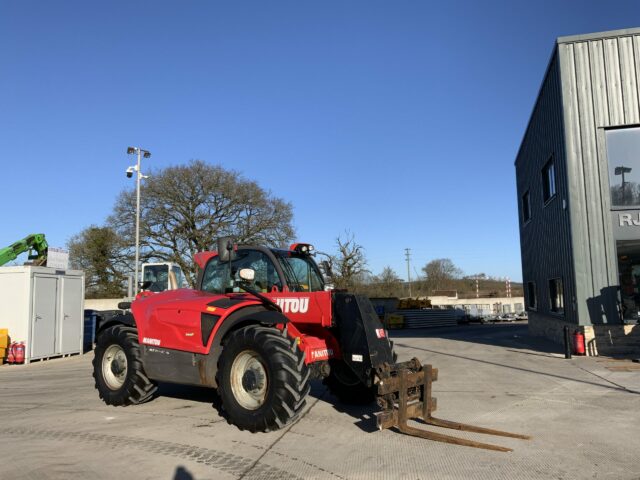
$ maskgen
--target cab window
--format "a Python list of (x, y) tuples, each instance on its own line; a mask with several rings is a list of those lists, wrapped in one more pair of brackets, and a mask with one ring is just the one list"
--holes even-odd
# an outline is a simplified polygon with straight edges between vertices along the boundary
[(168, 290), (168, 265), (145, 265), (144, 270), (143, 282), (151, 282), (147, 290), (154, 292), (160, 292)]
[(278, 258), (285, 273), (289, 287), (293, 291), (300, 291), (304, 292), (311, 291), (322, 291), (324, 287), (323, 281), (320, 273), (315, 263), (307, 256), (288, 253), (278, 254)]
[[(265, 253), (255, 250), (240, 250), (236, 252), (236, 257), (231, 263), (231, 278), (235, 280), (239, 280), (238, 273), (241, 268), (252, 268), (255, 272), (255, 277), (250, 286), (259, 292), (271, 292), (275, 286), (280, 291), (281, 285), (274, 264)], [(229, 281), (228, 270), (229, 266), (227, 262), (219, 262), (219, 257), (215, 256), (207, 264), (203, 275), (202, 290), (213, 293), (221, 293), (238, 292), (242, 291), (238, 287), (234, 287), (234, 280)]]

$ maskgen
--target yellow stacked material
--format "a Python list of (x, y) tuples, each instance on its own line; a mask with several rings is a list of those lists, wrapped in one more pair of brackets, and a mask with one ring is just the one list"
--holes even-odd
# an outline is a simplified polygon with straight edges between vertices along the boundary
[(398, 309), (402, 310), (405, 309), (414, 309), (431, 308), (432, 305), (430, 300), (426, 298), (404, 298), (399, 300)]
[(399, 314), (388, 314), (386, 317), (386, 324), (388, 329), (400, 329), (404, 327), (404, 316)]
[(0, 329), (0, 365), (4, 363), (6, 358), (6, 351), (8, 347), (10, 339), (9, 340), (8, 329)]
[(7, 348), (9, 344), (9, 340), (8, 329), (1, 329), (0, 327), (0, 348), (4, 348), (5, 349)]

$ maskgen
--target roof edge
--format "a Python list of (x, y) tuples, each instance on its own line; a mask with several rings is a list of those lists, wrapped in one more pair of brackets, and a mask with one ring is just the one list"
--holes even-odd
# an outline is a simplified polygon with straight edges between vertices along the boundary
[(640, 27), (636, 27), (632, 28), (622, 29), (599, 32), (558, 37), (556, 43), (559, 44), (569, 43), (583, 41), (616, 37), (629, 35), (640, 34)]
[(557, 60), (556, 58), (559, 53), (558, 50), (558, 44), (554, 44), (551, 54), (549, 59), (536, 96), (523, 135), (514, 160), (514, 166), (517, 167), (520, 154), (522, 150), (525, 139), (531, 125), (535, 111), (537, 106), (546, 81), (552, 67)]

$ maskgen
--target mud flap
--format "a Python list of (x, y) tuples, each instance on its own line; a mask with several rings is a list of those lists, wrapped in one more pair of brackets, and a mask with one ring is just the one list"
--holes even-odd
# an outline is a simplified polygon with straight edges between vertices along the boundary
[(417, 357), (409, 361), (395, 364), (385, 364), (376, 368), (376, 374), (378, 378), (378, 404), (383, 410), (376, 413), (378, 429), (395, 428), (405, 434), (441, 442), (504, 452), (512, 451), (512, 449), (504, 447), (451, 436), (416, 428), (408, 425), (408, 419), (419, 419), (426, 424), (463, 431), (522, 439), (531, 439), (526, 435), (516, 434), (439, 419), (432, 416), (437, 407), (436, 399), (432, 397), (432, 383), (437, 380), (438, 371), (430, 365), (422, 366)]

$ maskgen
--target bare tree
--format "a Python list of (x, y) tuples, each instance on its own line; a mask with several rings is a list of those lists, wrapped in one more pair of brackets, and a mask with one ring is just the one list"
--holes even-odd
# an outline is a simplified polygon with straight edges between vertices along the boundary
[(429, 291), (444, 289), (450, 285), (452, 280), (460, 278), (463, 272), (448, 258), (442, 258), (433, 260), (426, 264), (422, 269), (425, 275), (425, 279), (424, 280), (426, 289)]
[(367, 290), (368, 295), (374, 297), (385, 297), (402, 296), (402, 282), (395, 271), (390, 266), (386, 266), (379, 275), (373, 276), (370, 280)]
[[(239, 243), (252, 243), (271, 246), (283, 246), (295, 237), (292, 222), (293, 213), (291, 204), (262, 189), (256, 182), (245, 179), (237, 172), (197, 160), (185, 165), (175, 166), (151, 172), (150, 177), (144, 182), (141, 192), (141, 260), (171, 261), (180, 265), (190, 283), (194, 285), (198, 270), (193, 261), (195, 253), (215, 248), (215, 239), (224, 236), (231, 236)], [(126, 190), (119, 195), (108, 223), (122, 238), (131, 257), (135, 243), (135, 190)]]
[(334, 273), (336, 287), (341, 288), (352, 288), (361, 282), (364, 276), (368, 271), (366, 268), (367, 263), (363, 246), (357, 243), (353, 234), (347, 231), (344, 237), (338, 236), (336, 240), (337, 253), (331, 259), (331, 267)]

